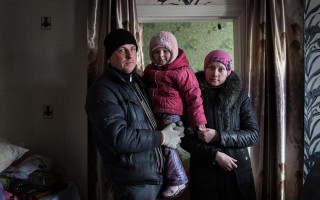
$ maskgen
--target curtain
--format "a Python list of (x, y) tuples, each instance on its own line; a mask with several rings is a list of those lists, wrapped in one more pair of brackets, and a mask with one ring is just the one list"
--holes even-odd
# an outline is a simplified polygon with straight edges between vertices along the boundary
[[(137, 71), (142, 73), (144, 64), (143, 62), (142, 45), (142, 26), (138, 24), (135, 0), (88, 0), (87, 34), (88, 66), (87, 65), (88, 81), (88, 88), (94, 80), (102, 74), (108, 61), (105, 57), (104, 44), (103, 42), (106, 35), (112, 30), (119, 28), (125, 29), (131, 32), (136, 38), (138, 45), (138, 54)], [(98, 152), (94, 141), (90, 132), (90, 123), (88, 123), (88, 199), (93, 200), (107, 200), (112, 199), (112, 195), (111, 188), (105, 183), (103, 166), (101, 158)]]
[(299, 198), (303, 182), (303, 150), (304, 124), (303, 120), (304, 112), (304, 73), (303, 8), (303, 0), (261, 0), (259, 1), (249, 0), (247, 12), (247, 45), (245, 75), (244, 81), (256, 111), (260, 126), (261, 132), (259, 144), (250, 149), (257, 193), (257, 199), (288, 199), (293, 200)]
[(138, 50), (138, 59), (137, 68), (141, 71), (144, 65), (143, 61), (142, 44), (142, 25), (139, 26), (136, 11), (136, 7), (135, 0), (89, 0), (88, 7), (87, 39), (88, 59), (88, 85), (97, 77), (102, 74), (106, 65), (107, 61), (105, 57), (104, 45), (103, 42), (106, 35), (112, 30), (118, 28), (122, 28), (127, 30), (131, 32), (135, 37), (137, 41), (139, 49)]

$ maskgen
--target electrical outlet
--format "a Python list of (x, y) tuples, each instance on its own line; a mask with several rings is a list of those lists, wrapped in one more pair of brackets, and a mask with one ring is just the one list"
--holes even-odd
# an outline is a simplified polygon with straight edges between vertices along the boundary
[(43, 119), (53, 119), (53, 105), (44, 105), (43, 108)]
[(41, 17), (41, 30), (51, 30), (51, 17)]

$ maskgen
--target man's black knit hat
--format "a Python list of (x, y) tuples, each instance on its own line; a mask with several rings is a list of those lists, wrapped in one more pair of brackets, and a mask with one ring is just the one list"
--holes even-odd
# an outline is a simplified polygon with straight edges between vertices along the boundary
[(104, 44), (107, 58), (109, 59), (115, 50), (121, 46), (127, 44), (131, 44), (135, 45), (138, 50), (137, 42), (131, 32), (128, 31), (123, 29), (117, 29), (113, 31), (112, 31), (108, 34), (104, 40)]

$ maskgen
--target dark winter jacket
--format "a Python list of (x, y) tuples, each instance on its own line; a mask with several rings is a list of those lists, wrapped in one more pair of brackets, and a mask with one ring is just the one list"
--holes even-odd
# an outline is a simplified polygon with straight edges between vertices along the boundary
[(162, 141), (162, 135), (160, 131), (152, 130), (140, 101), (137, 97), (133, 87), (133, 82), (137, 83), (143, 92), (145, 87), (139, 75), (132, 72), (132, 82), (124, 78), (125, 76), (109, 65), (106, 71), (98, 80), (93, 83), (88, 92), (87, 96), (86, 109), (91, 128), (97, 144), (97, 147), (103, 159), (107, 178), (110, 182), (124, 184), (162, 184), (162, 177), (163, 163), (164, 159), (160, 148)]
[(149, 90), (149, 94), (152, 101), (152, 105), (154, 113), (162, 113), (178, 115), (187, 117), (190, 124), (190, 126), (201, 125), (206, 124), (202, 103), (201, 94), (198, 82), (193, 70), (189, 67), (189, 63), (183, 50), (179, 48), (179, 52), (177, 57), (171, 64), (160, 67), (152, 63), (145, 68), (143, 78), (148, 86)]
[[(215, 187), (215, 183), (210, 182), (211, 178), (224, 173), (218, 164), (214, 162), (217, 151), (222, 152), (237, 160), (237, 167), (235, 170), (235, 174), (237, 182), (236, 185), (240, 188), (240, 192), (244, 198), (250, 200), (255, 199), (255, 190), (250, 158), (247, 147), (252, 146), (258, 142), (259, 138), (259, 130), (257, 120), (247, 93), (242, 88), (242, 81), (238, 74), (233, 72), (228, 76), (224, 85), (220, 88), (212, 88), (205, 83), (205, 79), (204, 72), (198, 72), (197, 75), (201, 89), (205, 113), (208, 122), (207, 127), (217, 130), (220, 134), (222, 140), (206, 144), (199, 139), (196, 134), (190, 136), (186, 136), (182, 141), (181, 146), (190, 153), (191, 158), (190, 165), (191, 195), (192, 197), (201, 195), (203, 199), (213, 199), (213, 194), (204, 192), (204, 188)], [(226, 180), (222, 177), (219, 177), (217, 182)]]

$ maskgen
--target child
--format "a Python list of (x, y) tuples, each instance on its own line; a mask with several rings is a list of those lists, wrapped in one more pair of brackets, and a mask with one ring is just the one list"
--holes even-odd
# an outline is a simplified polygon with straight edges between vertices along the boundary
[[(161, 128), (173, 122), (184, 121), (185, 125), (188, 125), (194, 128), (205, 128), (206, 120), (202, 104), (201, 93), (197, 79), (193, 71), (189, 66), (189, 63), (183, 50), (179, 48), (175, 36), (169, 32), (162, 31), (154, 35), (151, 39), (149, 47), (149, 55), (152, 62), (145, 69), (143, 77), (149, 88), (149, 94), (151, 99), (153, 111)], [(172, 198), (181, 194), (187, 188), (188, 179), (177, 150), (169, 148), (164, 148), (164, 154), (166, 158), (165, 175), (165, 188), (161, 194), (165, 198)]]

